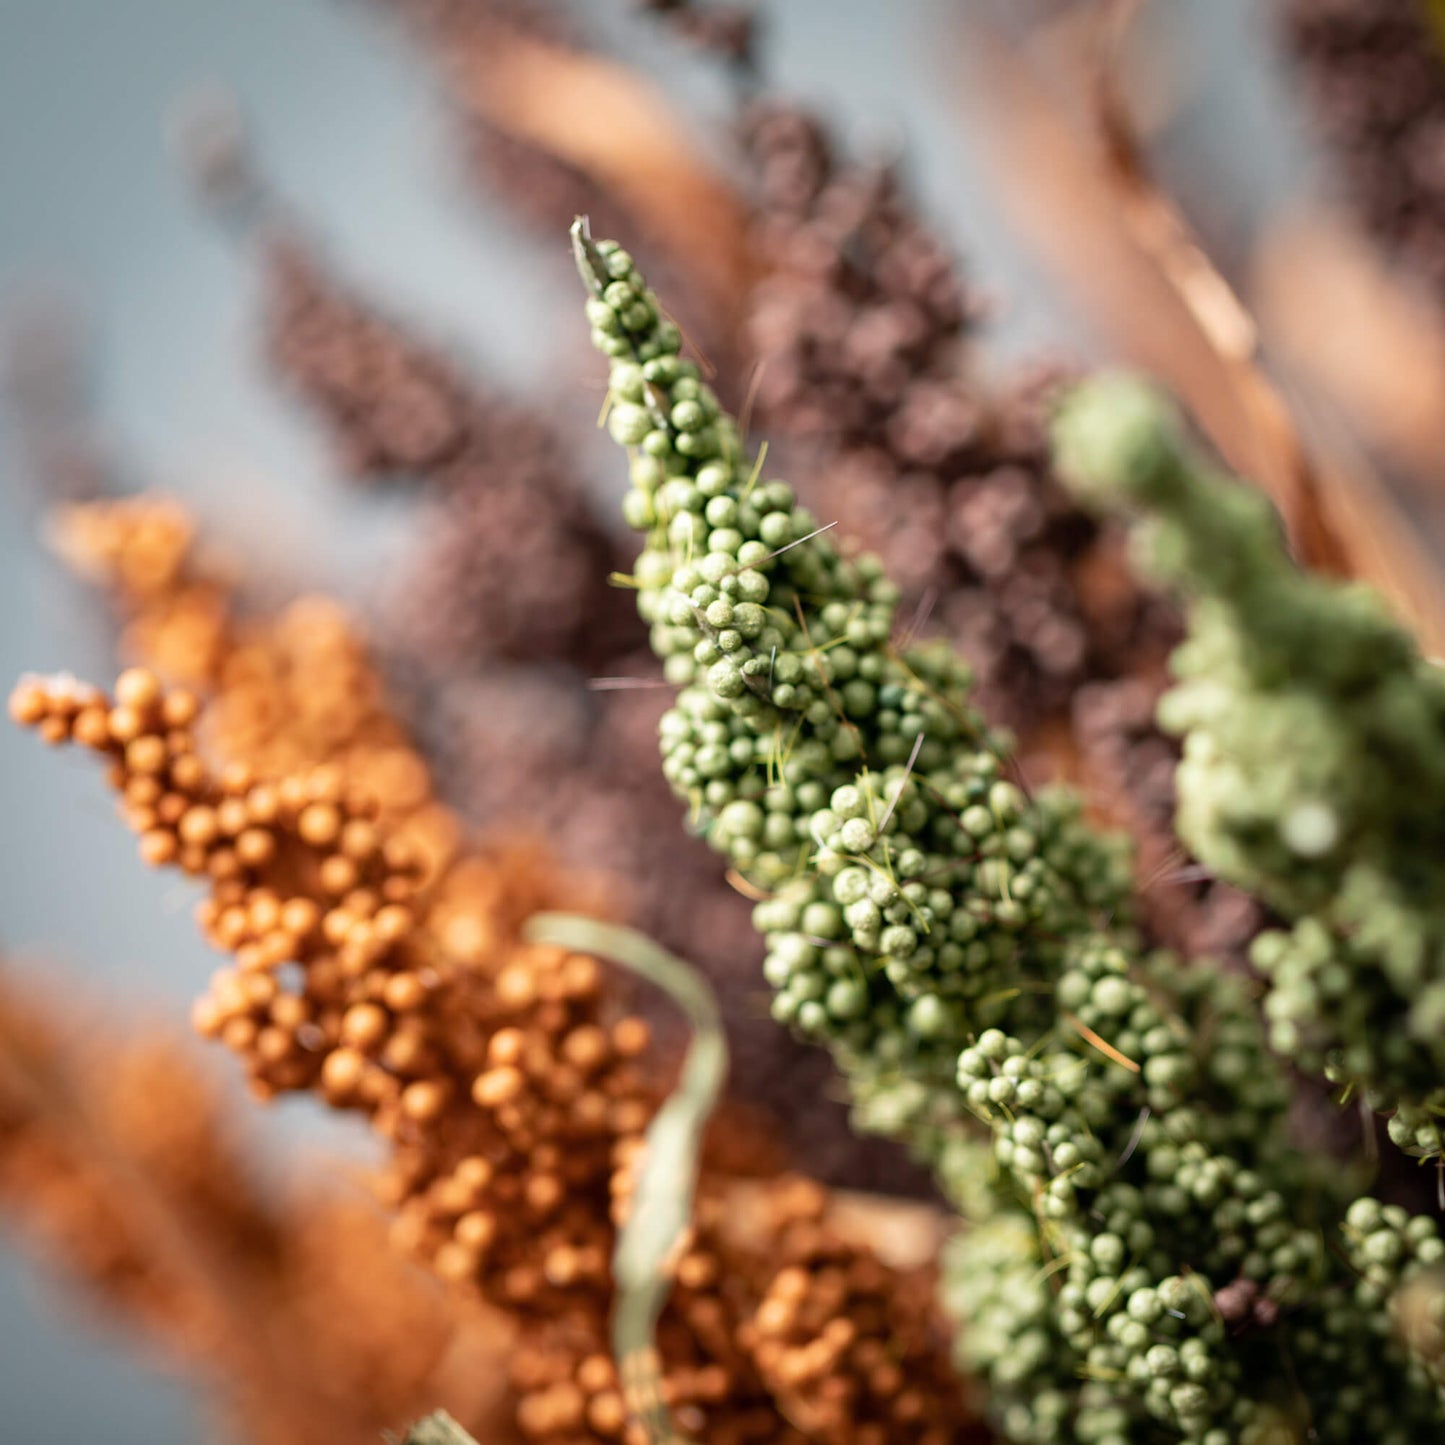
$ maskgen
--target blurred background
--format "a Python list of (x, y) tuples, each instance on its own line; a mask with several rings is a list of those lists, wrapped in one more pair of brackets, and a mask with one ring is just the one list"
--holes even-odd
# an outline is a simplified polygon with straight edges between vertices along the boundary
[[(470, 181), (438, 72), (394, 8), (364, 0), (127, 0), (0, 0), (0, 332), (22, 403), (35, 377), (62, 375), (88, 438), (132, 486), (158, 486), (187, 503), (208, 536), (243, 563), (251, 596), (270, 601), (326, 590), (374, 622), (380, 578), (398, 565), (415, 527), (414, 496), (347, 486), (322, 430), (275, 381), (261, 352), (258, 267), (244, 216), (204, 204), (181, 156), (197, 117), (239, 108), (256, 169), (351, 284), (537, 409), (578, 451), (590, 486), (615, 499), (621, 482), (593, 430), (599, 386), (585, 356), (563, 234), (528, 227), (510, 200)], [(1069, 231), (1030, 208), (1029, 192), (1068, 184), (1063, 159), (1026, 151), (1028, 105), (1000, 82), (995, 46), (1028, 62), (1018, 13), (977, 0), (899, 0), (887, 6), (779, 0), (760, 6), (768, 90), (818, 110), (851, 152), (899, 159), (916, 205), (943, 238), (987, 312), (987, 365), (1042, 355), (1086, 360), (1129, 353), (1068, 268)], [(1432, 546), (1440, 519), (1429, 487), (1411, 474), (1410, 423), (1370, 435), (1371, 414), (1339, 421), (1321, 374), (1303, 374), (1299, 360), (1339, 338), (1328, 310), (1302, 318), (1280, 281), (1278, 253), (1287, 218), (1335, 196), (1339, 172), (1319, 145), (1285, 44), (1280, 5), (1218, 0), (1208, 5), (1147, 7), (1129, 36), (1122, 75), (1152, 162), (1224, 274), (1250, 295), (1264, 287), (1302, 407), (1349, 453), (1366, 446)], [(8, 970), (74, 990), (115, 1019), (167, 1017), (178, 1025), (215, 961), (188, 919), (193, 891), (173, 877), (140, 869), (87, 760), (44, 750), (10, 727), (0, 729), (0, 939)], [(196, 1440), (207, 1432), (198, 1399), (109, 1328), (17, 1245), (0, 1252), (0, 1434), (40, 1442)], [(44, 543), (54, 480), (38, 462), (24, 407), (7, 403), (0, 429), (0, 678), (63, 667), (102, 682), (114, 672), (113, 631), (93, 591), (67, 573)], [(726, 75), (622, 0), (585, 6), (585, 36), (662, 87), (688, 118), (698, 150), (726, 173), (730, 160), (716, 137), (732, 99)], [(278, 1179), (368, 1154), (364, 1132), (298, 1102), (246, 1125)], [(240, 1096), (225, 1060), (214, 1060), (218, 1086)], [(1041, 25), (1071, 7), (1038, 5)]]

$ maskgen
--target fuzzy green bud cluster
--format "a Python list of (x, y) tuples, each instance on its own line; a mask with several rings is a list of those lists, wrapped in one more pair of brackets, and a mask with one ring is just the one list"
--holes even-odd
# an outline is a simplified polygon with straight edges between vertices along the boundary
[(1063, 473), (1091, 500), (1139, 516), (1137, 543), (1144, 566), (1186, 597), (1190, 632), (1172, 660), (1177, 683), (1160, 704), (1160, 724), (1184, 741), (1177, 778), (1179, 835), (1206, 867), (1271, 904), (1292, 926), (1260, 936), (1252, 957), (1272, 985), (1266, 1004), (1272, 1046), (1306, 1067), (1361, 1091), (1374, 1108), (1391, 1112), (1390, 1134), (1409, 1153), (1439, 1156), (1445, 1107), (1445, 670), (1424, 659), (1373, 592), (1305, 573), (1289, 558), (1277, 519), (1263, 496), (1219, 474), (1191, 451), (1166, 403), (1141, 382), (1101, 377), (1076, 391), (1058, 421), (1056, 436)]
[[(935, 1165), (944, 1189), (975, 1222), (954, 1249), (948, 1291), (964, 1324), (961, 1360), (989, 1380), (998, 1417), (1013, 1440), (1111, 1445), (1177, 1440), (1207, 1445), (1286, 1438), (1271, 1431), (1333, 1411), (1334, 1391), (1355, 1381), (1361, 1403), (1339, 1417), (1350, 1430), (1388, 1411), (1379, 1441), (1419, 1439), (1445, 1421), (1436, 1385), (1349, 1292), (1347, 1275), (1326, 1242), (1348, 1202), (1282, 1142), (1288, 1091), (1241, 982), (1140, 954), (1125, 922), (1129, 881), (1126, 853), (1087, 826), (1067, 795), (1030, 796), (1014, 773), (1005, 743), (967, 706), (968, 668), (947, 649), (895, 643), (895, 591), (872, 558), (847, 556), (782, 482), (765, 478), (624, 251), (577, 228), (574, 234), (595, 342), (611, 359), (608, 426), (630, 457), (626, 518), (645, 538), (633, 581), (654, 648), (678, 694), (660, 729), (664, 772), (705, 836), (755, 892), (776, 1017), (834, 1050), (864, 1125), (902, 1137)], [(1279, 1369), (1281, 1314), (1322, 1323), (1320, 1350), (1342, 1329), (1380, 1342), (1355, 1365), (1322, 1365), (1306, 1392)], [(1235, 1320), (1220, 1302), (1248, 1305)]]

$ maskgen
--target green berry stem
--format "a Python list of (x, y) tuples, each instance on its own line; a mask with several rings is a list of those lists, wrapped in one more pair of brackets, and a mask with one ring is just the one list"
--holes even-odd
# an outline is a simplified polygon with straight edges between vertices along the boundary
[[(1436, 1381), (1393, 1337), (1380, 1299), (1358, 1294), (1342, 1231), (1353, 1190), (1285, 1142), (1288, 1080), (1267, 1050), (1248, 983), (1141, 951), (1128, 922), (1129, 858), (1117, 840), (1087, 827), (1068, 793), (1029, 794), (1010, 777), (1009, 744), (968, 706), (969, 669), (947, 646), (894, 643), (897, 592), (873, 557), (845, 554), (784, 482), (764, 477), (627, 253), (574, 227), (594, 344), (610, 359), (608, 430), (630, 457), (625, 519), (645, 537), (633, 579), (651, 643), (678, 695), (659, 727), (664, 772), (700, 831), (764, 899), (755, 910), (776, 1019), (831, 1048), (849, 1084), (859, 1125), (900, 1137), (934, 1165), (942, 1187), (970, 1222), (948, 1259), (946, 1294), (962, 1322), (960, 1362), (987, 1377), (1000, 1426), (1013, 1441), (1225, 1445), (1291, 1440), (1406, 1442), (1429, 1436), (1445, 1419)], [(1445, 1246), (1398, 1210), (1361, 1225), (1365, 1241), (1420, 1228), (1412, 1268), (1440, 1259)]]
[(1076, 390), (1057, 420), (1056, 441), (1064, 475), (1097, 504), (1134, 515), (1142, 565), (1179, 592), (1188, 604), (1189, 634), (1172, 659), (1177, 682), (1159, 707), (1162, 725), (1184, 741), (1177, 781), (1179, 835), (1206, 867), (1270, 903), (1291, 927), (1261, 934), (1252, 956), (1272, 985), (1265, 1004), (1273, 1048), (1390, 1113), (1390, 1136), (1411, 1154), (1440, 1159), (1445, 1108), (1445, 670), (1425, 659), (1373, 592), (1306, 573), (1291, 561), (1274, 514), (1262, 495), (1220, 474), (1190, 448), (1169, 405), (1146, 385), (1126, 377), (1101, 377)]

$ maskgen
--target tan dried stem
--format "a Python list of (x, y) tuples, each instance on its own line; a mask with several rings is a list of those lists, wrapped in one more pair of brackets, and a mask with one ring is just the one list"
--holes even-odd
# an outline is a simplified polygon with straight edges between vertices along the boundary
[(1347, 418), (1358, 433), (1423, 489), (1435, 491), (1445, 485), (1445, 413), (1439, 402), (1445, 391), (1445, 320), (1428, 296), (1386, 263), (1380, 251), (1342, 214), (1314, 205), (1285, 213), (1270, 225), (1252, 256), (1250, 285), (1262, 326), (1289, 367)]
[(1100, 6), (1090, 45), (1025, 59), (977, 22), (969, 32), (975, 53), (971, 91), (986, 114), (991, 143), (984, 156), (998, 175), (1000, 193), (1019, 228), (1101, 334), (1135, 364), (1158, 375), (1176, 391), (1230, 466), (1257, 481), (1279, 507), (1301, 558), (1317, 568), (1369, 581), (1387, 597), (1433, 652), (1445, 649), (1445, 593), (1380, 483), (1354, 458), (1350, 466), (1307, 445), (1279, 389), (1263, 368), (1255, 321), (1199, 245), (1177, 207), (1152, 177), (1124, 101), (1117, 62), (1120, 36), (1136, 7), (1131, 0)]
[(1110, 0), (1104, 7), (1093, 74), (1092, 107), (1102, 145), (1105, 170), (1119, 200), (1122, 223), (1173, 289), (1218, 361), (1223, 389), (1232, 396), (1239, 414), (1239, 430), (1251, 440), (1252, 466), (1241, 468), (1268, 491), (1278, 506), (1302, 562), (1334, 575), (1350, 575), (1349, 550), (1325, 514), (1317, 471), (1280, 395), (1259, 364), (1259, 335), (1252, 317), (1197, 241), (1181, 212), (1155, 180), (1137, 133), (1123, 84), (1122, 48), (1144, 0)]
[(725, 316), (753, 271), (744, 202), (688, 140), (688, 124), (661, 92), (630, 69), (606, 58), (554, 44), (489, 18), (449, 37), (438, 57), (457, 100), (475, 118), (570, 165), (613, 194), (677, 257), (683, 257), (714, 307)]

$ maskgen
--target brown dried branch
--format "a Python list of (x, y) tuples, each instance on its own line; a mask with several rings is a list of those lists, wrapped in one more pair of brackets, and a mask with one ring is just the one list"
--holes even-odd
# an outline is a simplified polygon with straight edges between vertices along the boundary
[(1378, 251), (1342, 215), (1316, 207), (1283, 215), (1266, 232), (1253, 257), (1251, 287), (1264, 330), (1290, 368), (1321, 392), (1358, 432), (1417, 483), (1430, 490), (1445, 486), (1445, 413), (1439, 401), (1445, 394), (1445, 322), (1412, 280), (1385, 264)]

